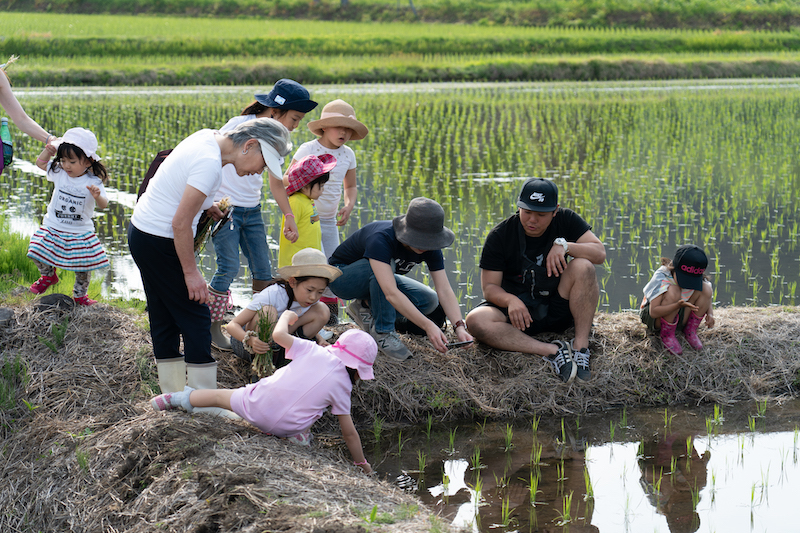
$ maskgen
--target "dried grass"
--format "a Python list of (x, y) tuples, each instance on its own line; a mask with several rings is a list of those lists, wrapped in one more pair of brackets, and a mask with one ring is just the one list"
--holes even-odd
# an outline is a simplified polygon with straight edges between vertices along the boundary
[[(362, 475), (349, 462), (349, 455), (339, 439), (320, 437), (312, 448), (302, 448), (262, 434), (245, 423), (175, 412), (157, 414), (147, 404), (155, 378), (149, 337), (138, 317), (101, 304), (88, 309), (40, 311), (29, 305), (15, 308), (15, 322), (9, 330), (0, 332), (2, 358), (20, 357), (27, 363), (29, 379), (20, 389), (15, 407), (0, 413), (0, 430), (3, 440), (0, 531), (328, 531), (358, 532), (372, 506), (395, 517), (395, 524), (381, 524), (381, 531), (429, 531), (430, 512), (390, 484)], [(718, 309), (716, 328), (700, 332), (707, 349), (699, 353), (688, 350), (680, 358), (667, 354), (632, 313), (597, 315), (592, 344), (593, 381), (564, 386), (540, 358), (477, 346), (439, 354), (421, 337), (405, 337), (415, 358), (400, 365), (378, 357), (375, 381), (360, 383), (353, 395), (353, 414), (360, 428), (369, 427), (377, 416), (394, 423), (418, 422), (430, 415), (444, 421), (469, 417), (510, 418), (532, 414), (560, 414), (596, 412), (616, 407), (712, 402), (728, 405), (742, 400), (796, 397), (800, 367), (800, 310), (796, 308)], [(218, 354), (220, 386), (237, 387), (250, 380), (249, 366), (229, 354)], [(51, 327), (69, 316), (64, 344), (54, 353), (38, 337), (52, 338)], [(328, 416), (314, 429), (339, 433), (332, 417)]]

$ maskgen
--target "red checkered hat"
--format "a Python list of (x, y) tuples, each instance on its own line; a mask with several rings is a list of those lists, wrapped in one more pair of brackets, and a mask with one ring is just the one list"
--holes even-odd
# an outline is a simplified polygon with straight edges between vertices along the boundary
[(286, 188), (287, 195), (290, 195), (306, 186), (318, 177), (332, 170), (336, 166), (337, 162), (334, 156), (329, 154), (322, 154), (318, 156), (312, 154), (294, 162), (289, 169), (287, 173), (288, 185)]

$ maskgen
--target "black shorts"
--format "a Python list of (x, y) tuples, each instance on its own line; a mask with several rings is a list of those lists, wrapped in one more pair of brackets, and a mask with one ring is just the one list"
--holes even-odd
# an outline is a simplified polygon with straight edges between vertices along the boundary
[[(569, 301), (563, 298), (557, 292), (547, 299), (534, 299), (529, 296), (526, 298), (519, 296), (525, 304), (533, 320), (530, 326), (523, 332), (530, 336), (546, 332), (561, 333), (574, 325), (574, 320), (569, 307)], [(488, 301), (484, 301), (478, 306), (490, 306), (501, 310), (507, 318), (507, 322), (511, 323), (508, 317), (508, 309), (496, 305)], [(546, 309), (541, 306), (546, 306)]]

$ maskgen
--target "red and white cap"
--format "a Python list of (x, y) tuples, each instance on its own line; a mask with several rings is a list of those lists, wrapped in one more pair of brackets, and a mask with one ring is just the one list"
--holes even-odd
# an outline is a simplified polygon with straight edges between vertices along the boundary
[(334, 169), (337, 163), (335, 156), (328, 154), (322, 154), (318, 156), (312, 154), (293, 162), (287, 173), (288, 186), (286, 188), (287, 195), (290, 195), (306, 186), (320, 176)]

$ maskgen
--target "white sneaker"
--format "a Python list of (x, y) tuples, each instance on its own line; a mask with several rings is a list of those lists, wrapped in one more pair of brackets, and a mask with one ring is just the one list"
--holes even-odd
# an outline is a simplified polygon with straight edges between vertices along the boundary
[(373, 326), (370, 330), (370, 334), (375, 340), (380, 351), (391, 358), (397, 361), (404, 361), (412, 356), (411, 352), (399, 338), (395, 331), (384, 333), (378, 333)]

